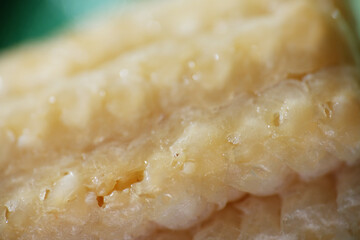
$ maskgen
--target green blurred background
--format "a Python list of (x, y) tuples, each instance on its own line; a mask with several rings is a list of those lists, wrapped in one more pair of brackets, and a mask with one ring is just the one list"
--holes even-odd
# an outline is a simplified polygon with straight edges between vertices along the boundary
[(124, 0), (0, 0), (0, 51), (7, 47), (15, 45), (25, 41), (43, 36), (66, 26), (77, 19), (98, 10), (108, 8), (115, 4), (127, 2)]
[[(47, 35), (57, 30), (65, 27), (77, 19), (102, 8), (108, 8), (115, 4), (122, 4), (130, 0), (0, 0), (0, 51), (10, 46), (18, 44), (27, 40), (33, 39)], [(352, 21), (358, 23), (356, 27), (358, 31), (358, 36), (360, 36), (360, 0), (335, 0), (341, 3), (345, 3), (352, 13)]]

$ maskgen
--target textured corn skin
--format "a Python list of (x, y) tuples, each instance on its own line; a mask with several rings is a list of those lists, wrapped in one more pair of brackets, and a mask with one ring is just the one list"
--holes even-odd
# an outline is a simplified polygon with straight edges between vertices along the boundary
[(125, 13), (108, 16), (51, 39), (8, 52), (0, 58), (0, 239), (263, 239), (360, 239), (360, 97), (359, 74), (349, 40), (341, 27), (341, 14), (329, 0), (273, 0), (194, 0), (173, 1), (137, 5)]

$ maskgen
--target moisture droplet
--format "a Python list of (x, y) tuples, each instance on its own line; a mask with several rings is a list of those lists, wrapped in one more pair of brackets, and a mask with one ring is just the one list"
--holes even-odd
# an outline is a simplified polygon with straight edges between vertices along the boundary
[(121, 78), (126, 78), (127, 77), (129, 72), (128, 69), (124, 69), (120, 70), (119, 74)]
[(54, 96), (50, 96), (48, 100), (48, 101), (50, 104), (54, 104), (56, 101), (56, 97)]

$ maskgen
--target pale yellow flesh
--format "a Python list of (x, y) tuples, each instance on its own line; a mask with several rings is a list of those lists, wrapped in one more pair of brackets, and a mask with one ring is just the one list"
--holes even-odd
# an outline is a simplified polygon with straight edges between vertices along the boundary
[(53, 39), (9, 52), (0, 58), (0, 239), (253, 239), (332, 239), (339, 236), (349, 239), (359, 238), (360, 208), (360, 101), (359, 74), (345, 38), (338, 27), (340, 15), (330, 0), (287, 1), (247, 0), (184, 0), (145, 4), (133, 8), (125, 14), (110, 16)]

